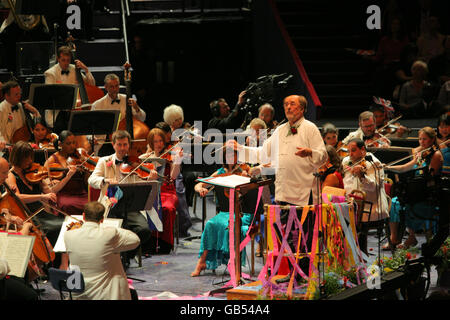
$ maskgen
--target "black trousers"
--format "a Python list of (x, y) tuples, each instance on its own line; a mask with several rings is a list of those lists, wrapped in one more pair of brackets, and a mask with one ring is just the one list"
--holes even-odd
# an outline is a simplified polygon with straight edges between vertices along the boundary
[(14, 276), (10, 276), (1, 280), (0, 281), (0, 300), (23, 301), (32, 301), (38, 299), (38, 295), (34, 289), (31, 286), (27, 284), (23, 278), (19, 278)]

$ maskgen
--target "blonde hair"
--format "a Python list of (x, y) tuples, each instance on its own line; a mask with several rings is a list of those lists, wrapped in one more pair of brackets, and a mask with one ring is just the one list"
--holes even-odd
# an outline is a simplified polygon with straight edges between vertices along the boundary
[(167, 106), (164, 110), (163, 118), (165, 122), (172, 126), (176, 119), (180, 117), (183, 123), (184, 119), (184, 115), (183, 110), (180, 106), (174, 104), (170, 104), (172, 105)]
[(436, 140), (437, 135), (436, 131), (433, 128), (429, 127), (425, 127), (419, 130), (419, 134), (422, 133), (426, 134), (430, 139), (434, 140), (433, 145), (437, 145), (437, 138)]
[(428, 67), (427, 63), (421, 60), (418, 60), (414, 62), (411, 67), (411, 72), (415, 67), (419, 66), (423, 68), (426, 74), (427, 72), (428, 74)]
[(253, 118), (255, 119), (252, 119), (249, 125), (250, 129), (251, 128), (256, 125), (261, 126), (263, 130), (264, 129), (267, 129), (267, 125), (266, 124), (262, 119), (258, 118)]

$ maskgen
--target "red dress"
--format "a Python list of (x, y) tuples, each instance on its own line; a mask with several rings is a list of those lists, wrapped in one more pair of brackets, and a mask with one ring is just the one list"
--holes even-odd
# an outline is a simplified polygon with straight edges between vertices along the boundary
[(174, 243), (173, 238), (173, 234), (174, 226), (176, 215), (176, 208), (178, 203), (178, 199), (176, 194), (175, 181), (172, 181), (169, 179), (172, 163), (168, 161), (166, 164), (164, 171), (164, 175), (169, 181), (164, 181), (161, 187), (160, 192), (162, 208), (162, 216), (163, 232), (153, 231), (153, 235), (170, 245), (172, 248)]

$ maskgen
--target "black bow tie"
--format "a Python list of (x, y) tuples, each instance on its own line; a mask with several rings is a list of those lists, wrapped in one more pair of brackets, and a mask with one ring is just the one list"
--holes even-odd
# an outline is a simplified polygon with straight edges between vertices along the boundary
[(120, 99), (114, 99), (116, 100), (112, 100), (111, 103), (112, 104), (116, 103), (120, 104)]
[(65, 75), (63, 74), (68, 75), (69, 75), (69, 70), (61, 70), (61, 75)]
[(12, 112), (17, 111), (18, 111), (18, 107), (19, 109), (18, 105), (15, 105), (11, 107)]
[(128, 162), (128, 156), (125, 156), (123, 159), (123, 160), (116, 159), (115, 162), (116, 165), (121, 164), (125, 162)]

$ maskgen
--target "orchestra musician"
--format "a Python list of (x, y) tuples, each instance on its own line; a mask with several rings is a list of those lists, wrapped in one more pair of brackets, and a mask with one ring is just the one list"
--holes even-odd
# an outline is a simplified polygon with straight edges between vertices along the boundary
[(187, 129), (191, 127), (190, 123), (184, 122), (184, 114), (183, 110), (180, 106), (173, 104), (171, 104), (164, 109), (163, 116), (164, 122), (165, 122), (170, 125), (172, 132), (176, 130), (177, 129), (182, 128)]
[(3, 84), (2, 89), (5, 99), (0, 104), (0, 140), (10, 144), (15, 142), (13, 139), (14, 133), (18, 130), (27, 125), (26, 120), (25, 109), (32, 113), (35, 117), (39, 117), (40, 115), (37, 109), (28, 103), (21, 103), (21, 88), (18, 82), (12, 80)]
[(35, 118), (33, 122), (32, 135), (31, 141), (33, 148), (40, 149), (47, 148), (51, 149), (54, 148), (54, 141), (59, 138), (57, 134), (51, 132), (46, 123), (43, 117), (38, 117), (40, 118)]
[[(72, 56), (71, 48), (67, 46), (60, 46), (57, 51), (57, 61), (58, 63), (48, 69), (44, 73), (46, 84), (79, 84), (76, 75), (76, 67), (84, 70), (85, 74), (82, 74), (83, 80), (86, 83), (93, 86), (95, 85), (95, 80), (92, 74), (84, 63), (78, 59), (74, 61), (74, 64), (71, 64)], [(67, 128), (64, 124), (66, 120), (59, 117), (59, 110), (55, 110), (54, 115), (52, 110), (46, 110), (45, 115), (46, 124), (53, 128), (53, 131), (57, 133)], [(55, 117), (55, 123), (53, 123), (53, 117)]]
[(368, 111), (364, 111), (359, 116), (359, 128), (355, 131), (351, 132), (347, 137), (343, 139), (343, 144), (348, 145), (349, 141), (356, 138), (360, 139), (364, 141), (366, 147), (375, 147), (388, 148), (391, 144), (390, 140), (385, 137), (381, 134), (376, 131), (376, 124), (373, 112)]
[[(20, 300), (22, 301), (37, 300), (38, 297), (36, 292), (26, 283), (24, 279), (8, 275), (9, 271), (8, 261), (4, 259), (0, 258), (0, 300)], [(0, 190), (3, 194), (3, 184), (8, 177), (9, 169), (9, 165), (5, 158), (0, 158)], [(11, 222), (21, 227), (20, 234), (27, 235), (32, 225), (30, 222), (25, 222), (19, 217), (11, 215)]]
[[(191, 273), (191, 277), (196, 277), (200, 275), (203, 270), (214, 270), (222, 264), (227, 264), (229, 257), (229, 234), (228, 230), (229, 222), (229, 201), (224, 194), (227, 188), (215, 187), (218, 201), (219, 211), (215, 216), (206, 222), (201, 238), (199, 257), (195, 270)], [(217, 176), (229, 174), (237, 174), (245, 176), (253, 175), (252, 168), (245, 164), (239, 164), (237, 161), (237, 153), (230, 148), (223, 149), (223, 166), (210, 176)], [(252, 214), (244, 212), (241, 219), (241, 237), (245, 236), (252, 220)], [(201, 197), (205, 197), (209, 191), (208, 184), (200, 182), (195, 185), (195, 190)], [(245, 266), (245, 248), (241, 255), (241, 264)]]
[(158, 238), (158, 246), (157, 251), (161, 253), (169, 253), (173, 247), (173, 232), (176, 215), (176, 211), (178, 203), (178, 199), (175, 185), (175, 181), (180, 172), (181, 159), (182, 153), (176, 152), (173, 148), (175, 155), (173, 155), (169, 152), (166, 146), (166, 134), (160, 129), (154, 128), (148, 133), (147, 143), (152, 151), (144, 154), (139, 157), (141, 159), (152, 157), (166, 159), (166, 163), (164, 167), (164, 172), (159, 172), (163, 169), (161, 166), (156, 168), (160, 175), (164, 176), (164, 180), (161, 186), (160, 191), (162, 209), (162, 218), (163, 232), (154, 231), (154, 235)]
[(358, 239), (360, 247), (363, 252), (367, 253), (367, 231), (368, 223), (385, 219), (388, 215), (388, 201), (384, 186), (384, 172), (380, 162), (374, 155), (367, 151), (363, 140), (355, 138), (348, 141), (348, 146), (349, 156), (345, 157), (342, 161), (344, 169), (344, 187), (347, 194), (351, 194), (354, 189), (365, 192), (365, 201), (372, 204), (370, 213), (364, 213), (359, 221), (364, 223)]
[(71, 131), (63, 130), (59, 136), (59, 139), (55, 142), (60, 149), (55, 153), (51, 155), (45, 163), (44, 167), (54, 164), (59, 164), (61, 169), (67, 169), (67, 171), (60, 180), (56, 180), (55, 184), (51, 188), (52, 192), (56, 193), (57, 197), (57, 206), (63, 211), (71, 215), (81, 215), (83, 211), (84, 205), (88, 202), (87, 181), (90, 173), (76, 166), (81, 164), (80, 156), (77, 152), (77, 143), (74, 135)]
[(344, 145), (342, 141), (338, 141), (338, 137), (339, 131), (335, 126), (334, 124), (330, 123), (326, 123), (323, 125), (322, 132), (322, 136), (325, 143), (325, 145), (329, 145), (333, 147), (336, 151), (339, 157), (343, 158), (348, 155), (347, 149)]
[[(414, 193), (409, 195), (408, 202), (413, 199), (414, 203), (406, 203), (405, 207), (406, 213), (405, 223), (409, 234), (408, 238), (402, 244), (398, 236), (397, 230), (400, 219), (401, 204), (396, 196), (393, 199), (390, 214), (391, 246), (389, 243), (384, 246), (385, 249), (402, 248), (408, 248), (417, 245), (418, 242), (415, 236), (415, 232), (422, 229), (425, 222), (437, 213), (435, 205), (428, 203), (426, 199), (427, 190), (426, 179), (418, 180), (418, 185), (412, 181), (409, 182), (410, 185), (416, 185), (417, 189)], [(394, 170), (401, 173), (407, 172), (419, 168), (425, 168), (429, 170), (417, 170), (413, 173), (415, 178), (425, 177), (428, 175), (435, 176), (441, 173), (443, 162), (443, 156), (436, 142), (436, 133), (432, 127), (425, 127), (419, 130), (419, 147), (413, 149), (414, 158), (406, 164), (389, 166), (385, 167), (385, 170)]]
[(326, 148), (328, 156), (328, 160), (326, 164), (319, 168), (319, 171), (321, 183), (321, 189), (327, 186), (331, 187), (344, 189), (343, 176), (344, 175), (341, 158), (340, 158), (335, 149), (335, 148), (330, 145), (326, 145)]
[[(127, 102), (127, 98), (125, 94), (119, 93), (120, 87), (120, 81), (119, 77), (115, 74), (111, 73), (106, 75), (104, 79), (105, 89), (107, 92), (105, 96), (96, 101), (92, 105), (91, 110), (120, 110), (120, 119), (125, 119), (126, 115), (126, 109), (127, 103), (132, 107), (132, 113), (134, 117), (143, 122), (145, 122), (146, 116), (146, 112), (140, 108), (135, 99), (129, 98)], [(108, 144), (104, 144), (100, 150), (98, 150), (98, 155), (103, 156), (111, 154), (113, 151)], [(97, 139), (104, 138), (106, 137), (96, 136)]]
[(440, 116), (438, 120), (438, 126), (437, 143), (439, 144), (444, 161), (442, 169), (442, 174), (446, 175), (450, 175), (450, 142), (445, 143), (450, 137), (450, 118), (449, 114), (445, 113)]
[(275, 111), (272, 105), (268, 103), (264, 103), (266, 104), (261, 105), (258, 110), (258, 118), (264, 121), (266, 124), (268, 131), (274, 130), (278, 125), (278, 122), (274, 119), (275, 113)]
[[(103, 204), (109, 201), (107, 194), (109, 184), (122, 182), (127, 183), (131, 183), (142, 180), (135, 175), (131, 175), (122, 181), (124, 175), (120, 169), (121, 165), (128, 161), (128, 154), (131, 142), (131, 136), (127, 131), (119, 130), (113, 133), (112, 138), (112, 142), (115, 153), (111, 155), (102, 157), (99, 159), (94, 171), (93, 171), (88, 180), (88, 184), (95, 189), (101, 189), (100, 195), (98, 201)], [(127, 224), (126, 228), (132, 231), (138, 235), (142, 246), (145, 246), (150, 239), (151, 233), (145, 216), (139, 212), (127, 212)], [(149, 176), (150, 181), (157, 178), (157, 172), (153, 171)], [(132, 251), (128, 253), (128, 258), (133, 258), (136, 252)], [(123, 218), (122, 215), (116, 218)]]
[[(388, 123), (388, 119), (386, 109), (382, 106), (378, 104), (371, 106), (370, 110), (374, 115), (377, 130), (379, 130)], [(396, 137), (400, 138), (404, 136), (408, 132), (408, 128), (404, 127), (397, 122), (386, 127), (378, 133), (384, 134), (383, 135), (388, 138), (391, 137)]]

